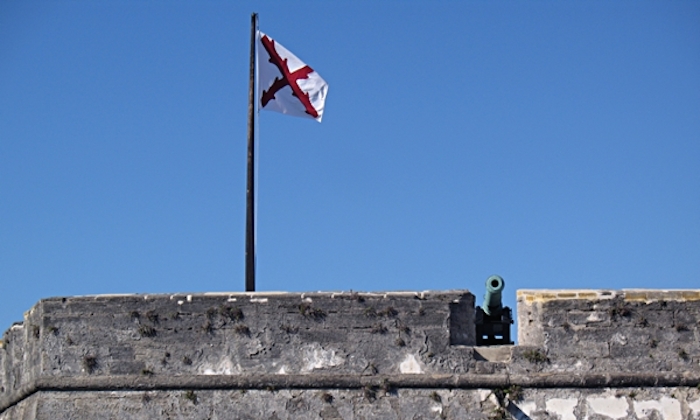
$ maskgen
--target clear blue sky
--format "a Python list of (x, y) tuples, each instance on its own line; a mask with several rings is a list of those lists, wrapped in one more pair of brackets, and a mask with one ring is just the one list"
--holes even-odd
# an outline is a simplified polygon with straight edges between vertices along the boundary
[(0, 2), (0, 297), (0, 329), (4, 330), (42, 297), (110, 293), (149, 293), (243, 291), (244, 283), (245, 176), (250, 12), (260, 13), (260, 28), (316, 69), (330, 85), (323, 123), (266, 112), (260, 114), (258, 245), (258, 291), (471, 289), (481, 302), (484, 280), (494, 272), (506, 278), (506, 303), (514, 307), (516, 288), (700, 288), (700, 1), (549, 1), (527, 2), (445, 1), (261, 2), (239, 1), (5, 1)]

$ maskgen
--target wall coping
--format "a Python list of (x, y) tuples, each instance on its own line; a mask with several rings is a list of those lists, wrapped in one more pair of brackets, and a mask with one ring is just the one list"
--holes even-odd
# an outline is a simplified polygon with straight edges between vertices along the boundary
[(528, 303), (578, 299), (587, 300), (606, 300), (620, 298), (625, 301), (639, 302), (674, 301), (684, 302), (689, 301), (696, 301), (700, 300), (700, 289), (623, 289), (619, 290), (599, 289), (521, 289), (516, 292), (517, 300)]

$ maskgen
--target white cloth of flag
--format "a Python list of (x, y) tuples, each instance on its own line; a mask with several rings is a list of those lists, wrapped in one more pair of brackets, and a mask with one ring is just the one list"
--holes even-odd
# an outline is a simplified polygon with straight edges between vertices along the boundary
[(263, 33), (258, 31), (257, 59), (259, 94), (259, 105), (262, 109), (274, 111), (289, 115), (316, 119), (321, 122), (328, 86), (321, 76), (284, 47)]

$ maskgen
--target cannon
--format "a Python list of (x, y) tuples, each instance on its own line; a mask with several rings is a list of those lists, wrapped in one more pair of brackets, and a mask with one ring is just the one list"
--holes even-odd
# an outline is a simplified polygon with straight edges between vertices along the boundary
[(476, 332), (476, 343), (478, 346), (499, 345), (508, 345), (513, 343), (510, 339), (510, 327), (513, 322), (511, 309), (502, 305), (502, 292), (505, 286), (504, 280), (500, 276), (494, 275), (488, 278), (486, 282), (486, 291), (483, 304), (476, 308), (475, 320)]

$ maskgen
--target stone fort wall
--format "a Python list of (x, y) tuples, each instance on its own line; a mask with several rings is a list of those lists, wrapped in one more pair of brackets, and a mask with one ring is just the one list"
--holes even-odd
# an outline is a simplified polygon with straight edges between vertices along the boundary
[(518, 290), (518, 346), (475, 347), (474, 296), (467, 291), (364, 293), (264, 293), (98, 296), (43, 299), (25, 314), (25, 320), (5, 331), (0, 348), (0, 420), (19, 419), (505, 419), (700, 419), (700, 291), (674, 291)]

